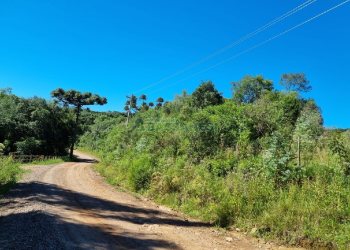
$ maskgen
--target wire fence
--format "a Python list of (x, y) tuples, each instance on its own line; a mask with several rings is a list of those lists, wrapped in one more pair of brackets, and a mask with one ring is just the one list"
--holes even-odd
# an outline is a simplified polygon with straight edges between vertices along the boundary
[(27, 163), (35, 161), (42, 161), (47, 160), (56, 159), (59, 157), (57, 156), (38, 155), (22, 155), (13, 153), (9, 155), (17, 162), (23, 163)]

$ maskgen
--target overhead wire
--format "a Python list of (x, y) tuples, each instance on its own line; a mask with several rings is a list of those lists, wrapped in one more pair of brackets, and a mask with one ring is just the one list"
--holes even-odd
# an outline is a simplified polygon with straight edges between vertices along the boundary
[(178, 84), (191, 78), (204, 73), (219, 66), (235, 59), (243, 55), (264, 45), (290, 32), (308, 23), (313, 21), (330, 12), (344, 5), (349, 2), (350, 2), (350, 0), (346, 0), (342, 2), (316, 15), (296, 25), (265, 40), (253, 46), (234, 55), (215, 64), (191, 75), (187, 77), (168, 85), (164, 86), (163, 87), (150, 92), (148, 93), (151, 94), (157, 92), (166, 88), (168, 88)]
[(142, 88), (134, 92), (136, 93), (140, 93), (143, 91), (158, 85), (163, 82), (171, 79), (182, 74), (195, 67), (211, 59), (212, 58), (217, 56), (236, 46), (241, 44), (251, 38), (257, 35), (273, 26), (281, 22), (287, 18), (293, 15), (319, 0), (308, 0), (303, 3), (297, 6), (291, 10), (276, 18), (255, 30), (245, 35), (224, 47), (191, 64), (184, 68), (149, 85)]

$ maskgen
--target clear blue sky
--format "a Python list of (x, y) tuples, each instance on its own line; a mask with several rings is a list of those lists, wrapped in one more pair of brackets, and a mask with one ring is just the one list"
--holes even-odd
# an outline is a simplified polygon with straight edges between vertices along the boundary
[[(108, 105), (94, 108), (98, 110), (121, 110), (125, 101), (125, 95), (133, 93), (163, 78), (176, 72), (234, 41), (306, 1), (304, 0), (246, 0), (242, 1), (222, 0), (179, 0), (175, 1), (149, 0), (102, 1), (98, 0), (41, 0), (0, 0), (0, 87), (12, 87), (15, 94), (26, 97), (35, 95), (48, 98), (50, 91), (58, 87), (95, 92), (109, 99)], [(287, 72), (305, 72), (312, 83), (313, 91), (308, 95), (314, 98), (321, 107), (325, 120), (325, 126), (350, 128), (350, 82), (348, 74), (350, 70), (350, 3), (269, 43), (209, 71), (189, 77), (196, 73), (269, 38), (344, 0), (319, 0), (306, 8), (246, 42), (182, 74), (144, 91), (152, 99), (162, 96), (169, 100), (186, 88), (190, 93), (203, 80), (212, 80), (220, 91), (227, 97), (231, 97), (230, 82), (235, 81), (248, 74), (256, 75), (261, 74), (277, 83), (281, 74)]]

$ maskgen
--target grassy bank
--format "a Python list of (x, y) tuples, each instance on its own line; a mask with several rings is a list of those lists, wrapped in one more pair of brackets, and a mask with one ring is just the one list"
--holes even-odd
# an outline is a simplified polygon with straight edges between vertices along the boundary
[(214, 177), (205, 167), (186, 165), (182, 160), (166, 165), (151, 165), (149, 159), (134, 157), (134, 159), (111, 163), (103, 162), (97, 166), (98, 171), (113, 185), (118, 185), (150, 197), (159, 202), (186, 213), (194, 217), (225, 227), (233, 226), (238, 227), (257, 236), (280, 241), (289, 244), (307, 247), (333, 249), (348, 249), (350, 240), (350, 192), (348, 180), (337, 173), (328, 174), (325, 170), (329, 167), (318, 165), (314, 167), (321, 171), (315, 175), (313, 180), (305, 181), (301, 184), (291, 184), (282, 188), (276, 188), (274, 182), (262, 175), (248, 177), (242, 172), (232, 173), (223, 178)]
[(0, 158), (0, 195), (1, 195), (8, 191), (8, 190), (18, 179), (23, 171), (21, 169), (18, 163), (15, 163), (11, 158), (1, 157)]
[(22, 164), (13, 160), (11, 157), (0, 157), (0, 195), (1, 195), (7, 192), (17, 181), (24, 172), (24, 171), (21, 167), (21, 166), (32, 165), (48, 165), (57, 164), (65, 162), (70, 161), (69, 157), (60, 157), (53, 159), (38, 160), (30, 162), (31, 163)]

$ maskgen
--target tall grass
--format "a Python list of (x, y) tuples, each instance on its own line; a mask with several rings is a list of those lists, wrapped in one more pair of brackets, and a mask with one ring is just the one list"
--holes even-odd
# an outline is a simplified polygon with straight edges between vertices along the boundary
[(283, 187), (276, 187), (274, 181), (264, 174), (254, 175), (248, 175), (243, 171), (238, 170), (223, 177), (214, 176), (205, 166), (190, 165), (180, 158), (175, 161), (159, 165), (143, 154), (139, 156), (133, 156), (132, 160), (127, 156), (119, 161), (103, 162), (96, 167), (107, 179), (110, 183), (119, 185), (148, 196), (159, 202), (184, 212), (190, 215), (223, 227), (235, 226), (252, 233), (256, 236), (280, 241), (284, 243), (319, 249), (350, 249), (350, 187), (349, 179), (340, 172), (331, 172), (327, 169), (336, 167), (319, 164), (305, 167), (307, 171), (313, 172), (313, 178), (306, 179), (301, 183), (291, 183)]
[(16, 182), (22, 172), (21, 167), (20, 169), (19, 164), (14, 162), (12, 158), (4, 157), (0, 157), (0, 194), (2, 194), (6, 192), (10, 186)]

